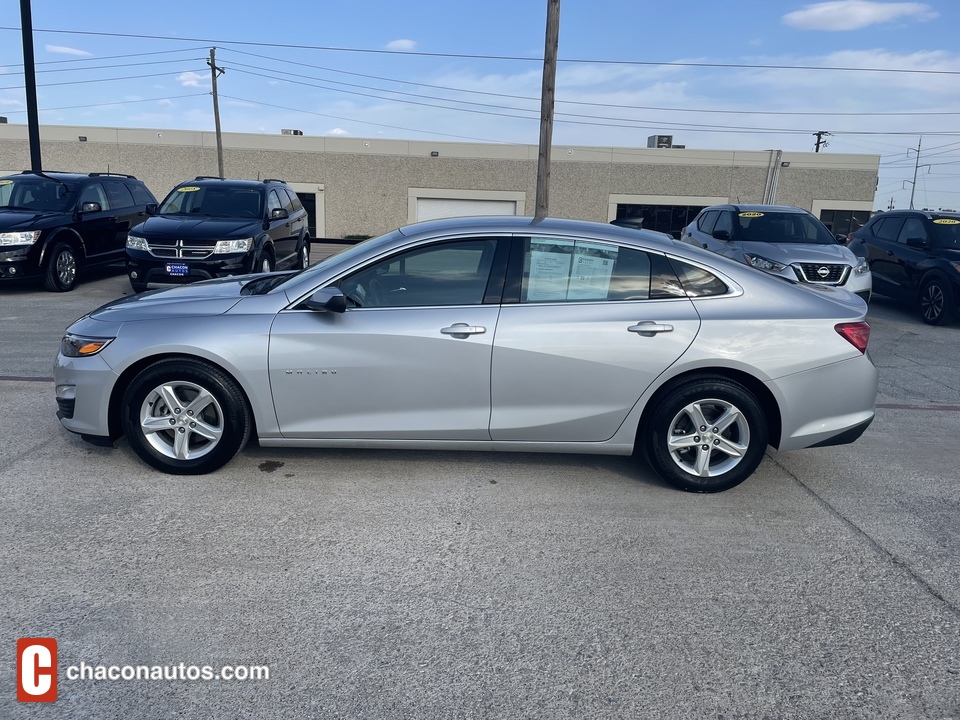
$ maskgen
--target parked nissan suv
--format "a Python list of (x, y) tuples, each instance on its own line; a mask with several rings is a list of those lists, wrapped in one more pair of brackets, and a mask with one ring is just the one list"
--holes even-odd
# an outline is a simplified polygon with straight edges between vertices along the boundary
[(310, 241), (307, 214), (294, 191), (282, 181), (273, 179), (258, 181), (226, 179), (201, 176), (177, 186), (171, 191), (154, 214), (129, 232), (126, 242), (128, 278), (135, 293), (149, 288), (182, 284), (201, 280), (290, 268), (301, 269), (309, 264)]
[(707, 249), (758, 269), (802, 283), (842, 287), (853, 292), (869, 303), (873, 279), (866, 259), (857, 256), (844, 245), (845, 238), (834, 237), (818, 219), (806, 210), (787, 206), (730, 204), (707, 207), (682, 232), (681, 241)]
[(47, 290), (60, 292), (73, 290), (83, 270), (92, 266), (123, 262), (127, 231), (146, 219), (148, 209), (156, 208), (156, 200), (143, 183), (133, 176), (113, 173), (25, 172), (0, 178), (0, 280), (13, 280), (21, 278), (41, 278)]
[(868, 259), (878, 293), (915, 306), (922, 320), (929, 325), (949, 324), (955, 320), (960, 309), (960, 213), (904, 210), (885, 212), (872, 218), (866, 225), (853, 233), (850, 248)]

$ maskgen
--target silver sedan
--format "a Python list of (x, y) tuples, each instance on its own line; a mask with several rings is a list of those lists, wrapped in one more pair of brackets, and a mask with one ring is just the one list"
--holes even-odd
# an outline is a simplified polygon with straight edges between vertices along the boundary
[(716, 493), (742, 482), (756, 469), (769, 443), (782, 451), (855, 441), (873, 420), (878, 374), (867, 353), (866, 303), (846, 290), (793, 283), (653, 233), (575, 221), (505, 217), (440, 220), (406, 227), (355, 246), (303, 271), (227, 278), (124, 298), (103, 306), (69, 327), (55, 364), (56, 396), (62, 425), (92, 442), (109, 445), (123, 434), (143, 461), (167, 473), (198, 474), (220, 469), (255, 435), (262, 446), (444, 449), (640, 455), (669, 483), (685, 490)]

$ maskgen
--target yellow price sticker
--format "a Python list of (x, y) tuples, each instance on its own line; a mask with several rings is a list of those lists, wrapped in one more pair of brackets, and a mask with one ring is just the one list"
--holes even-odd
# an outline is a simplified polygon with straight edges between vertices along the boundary
[(934, 224), (949, 225), (955, 225), (960, 224), (960, 220), (943, 218), (933, 220)]
[(190, 192), (195, 192), (200, 190), (200, 187), (196, 186), (186, 186), (177, 189), (177, 192), (183, 193)]
[(743, 212), (739, 213), (739, 217), (752, 218), (761, 217), (765, 214), (761, 212), (751, 211)]
[(11, 180), (0, 180), (0, 185), (8, 185), (13, 184), (13, 181)]

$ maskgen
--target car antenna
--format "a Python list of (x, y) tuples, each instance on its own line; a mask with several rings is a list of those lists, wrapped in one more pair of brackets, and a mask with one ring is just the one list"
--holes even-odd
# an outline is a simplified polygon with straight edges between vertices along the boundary
[(737, 199), (737, 204), (741, 204), (741, 201), (738, 194)]

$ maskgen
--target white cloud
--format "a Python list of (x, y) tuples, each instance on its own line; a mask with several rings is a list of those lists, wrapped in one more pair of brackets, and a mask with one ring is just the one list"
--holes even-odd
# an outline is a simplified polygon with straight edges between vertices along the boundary
[(895, 3), (877, 2), (870, 0), (834, 0), (834, 1), (812, 4), (783, 16), (782, 20), (785, 24), (801, 29), (836, 31), (853, 30), (902, 18), (918, 21), (927, 21), (939, 16), (928, 4), (913, 2), (899, 2)]
[(65, 46), (45, 45), (45, 50), (50, 53), (77, 56), (91, 56), (91, 53), (86, 51)]
[(416, 41), (408, 39), (398, 39), (390, 42), (385, 46), (387, 50), (402, 51), (413, 51), (417, 46)]
[(326, 131), (326, 134), (331, 135), (349, 135), (348, 131), (338, 127)]
[(16, 99), (10, 98), (0, 98), (0, 107), (5, 107), (22, 108), (26, 105), (21, 101)]
[(162, 99), (157, 102), (157, 106), (164, 107), (174, 107), (175, 105), (173, 101), (169, 99)]
[(183, 87), (187, 87), (198, 88), (203, 87), (210, 82), (209, 77), (191, 71), (180, 74), (176, 79)]

